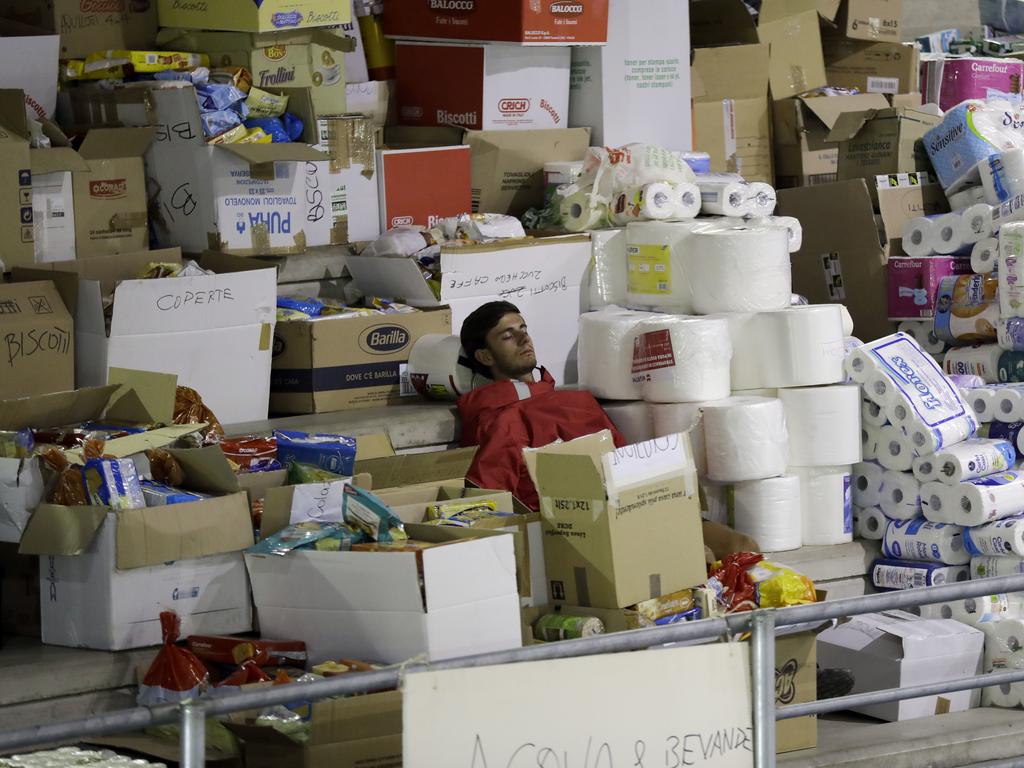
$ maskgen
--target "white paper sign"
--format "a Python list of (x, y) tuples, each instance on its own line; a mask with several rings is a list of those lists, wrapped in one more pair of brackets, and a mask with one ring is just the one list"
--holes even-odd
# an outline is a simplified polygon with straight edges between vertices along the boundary
[(297, 485), (294, 490), (289, 523), (293, 525), (305, 522), (338, 523), (342, 522), (343, 488), (349, 483), (349, 479), (337, 481)]
[[(608, 495), (614, 503), (621, 491), (675, 475), (691, 476), (696, 472), (688, 438), (682, 434), (673, 434), (616, 449), (602, 457)], [(691, 492), (691, 481), (687, 479), (687, 493)]]
[(747, 643), (731, 643), (619, 654), (613, 658), (599, 656), (407, 675), (403, 689), (403, 758), (406, 768), (445, 766), (452, 768), (680, 768), (684, 766), (753, 767), (750, 688)]

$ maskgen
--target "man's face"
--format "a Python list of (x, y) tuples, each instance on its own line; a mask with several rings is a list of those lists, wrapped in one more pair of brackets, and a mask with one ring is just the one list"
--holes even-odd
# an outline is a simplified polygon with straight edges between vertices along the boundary
[(526, 323), (521, 314), (511, 313), (505, 315), (499, 322), (486, 336), (486, 349), (476, 351), (477, 360), (492, 369), (492, 375), (495, 380), (516, 379), (531, 373), (538, 364), (532, 340), (528, 333)]

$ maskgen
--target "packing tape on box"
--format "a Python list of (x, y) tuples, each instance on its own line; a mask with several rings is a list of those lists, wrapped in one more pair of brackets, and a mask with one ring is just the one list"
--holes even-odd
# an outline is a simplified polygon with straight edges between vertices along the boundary
[(780, 389), (778, 395), (785, 412), (790, 448), (790, 464), (803, 467), (849, 465), (861, 462), (861, 437), (860, 422), (861, 400), (860, 387), (853, 385), (833, 385), (831, 386)]
[(490, 378), (476, 373), (462, 348), (459, 337), (445, 334), (428, 334), (419, 338), (414, 344), (409, 354), (408, 371), (412, 386), (423, 396), (442, 399), (454, 399), (472, 390), (475, 386), (490, 383)]
[(945, 448), (937, 453), (915, 458), (912, 471), (919, 482), (942, 482), (948, 485), (954, 485), (1011, 469), (1015, 465), (1017, 453), (1014, 445), (1008, 441), (1000, 439), (975, 438)]
[(730, 367), (732, 352), (727, 320), (722, 317), (666, 317), (644, 319), (635, 327), (632, 366), (634, 384), (638, 382), (644, 400), (654, 403), (696, 402), (726, 398), (730, 395)]
[(733, 489), (733, 526), (737, 532), (749, 535), (756, 540), (763, 552), (778, 552), (796, 549), (802, 546), (801, 501), (801, 479), (795, 475), (785, 475), (778, 477), (737, 483)]
[(589, 391), (600, 399), (617, 400), (642, 400), (642, 392), (638, 384), (634, 382), (632, 371), (635, 331), (641, 321), (653, 317), (651, 313), (635, 311), (611, 306), (598, 311), (581, 314), (579, 320), (578, 365), (580, 388)]
[(698, 230), (688, 238), (686, 252), (686, 271), (692, 290), (693, 309), (699, 314), (711, 314), (721, 312), (757, 312), (783, 309), (790, 305), (792, 289), (788, 234), (786, 229), (760, 226), (721, 230)]
[(655, 438), (651, 405), (643, 401), (615, 401), (602, 403), (602, 408), (629, 446)]
[(886, 557), (892, 558), (944, 563), (950, 565), (964, 565), (970, 561), (970, 554), (965, 547), (963, 527), (942, 523), (929, 522), (922, 518), (907, 521), (895, 520), (890, 522), (883, 538), (883, 551)]
[(838, 544), (853, 541), (852, 466), (837, 466), (833, 467), (791, 467), (786, 471), (800, 477), (802, 540), (805, 546)]
[(358, 119), (351, 120), (329, 119), (325, 122), (327, 127), (325, 142), (330, 159), (329, 166), (331, 173), (338, 173), (359, 164), (363, 167), (362, 175), (369, 179), (373, 176), (375, 169), (375, 130), (370, 121)]
[(721, 404), (706, 405), (703, 409), (704, 433), (708, 464), (708, 475), (711, 480), (722, 482), (738, 482), (779, 476), (785, 473), (788, 457), (788, 438), (783, 407), (778, 399), (750, 397), (746, 398), (733, 398)]
[(855, 504), (860, 507), (865, 508), (879, 506), (883, 497), (885, 474), (886, 470), (876, 462), (864, 461), (853, 466), (852, 475), (852, 497)]
[(974, 244), (971, 253), (971, 266), (973, 271), (978, 274), (987, 275), (991, 274), (996, 268), (998, 260), (999, 250), (999, 240), (995, 237), (988, 237), (980, 240)]
[(921, 483), (910, 473), (887, 470), (884, 475), (882, 497), (880, 507), (885, 515), (890, 519), (907, 520), (920, 516), (922, 508), (921, 495)]
[(883, 538), (889, 520), (884, 514), (880, 508), (876, 507), (863, 508), (855, 506), (853, 510), (854, 538), (879, 541)]

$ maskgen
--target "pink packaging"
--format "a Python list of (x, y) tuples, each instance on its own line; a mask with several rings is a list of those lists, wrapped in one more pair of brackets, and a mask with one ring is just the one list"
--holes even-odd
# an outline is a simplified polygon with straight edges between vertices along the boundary
[(941, 109), (945, 111), (966, 100), (973, 99), (982, 99), (997, 93), (1020, 94), (1024, 69), (1024, 61), (1012, 59), (980, 58), (962, 58), (958, 59), (938, 59), (922, 61), (921, 67), (922, 81), (921, 86), (925, 101), (938, 103)]
[(936, 292), (942, 279), (951, 275), (971, 274), (972, 270), (970, 256), (934, 256), (921, 258), (905, 257), (890, 257), (887, 267), (888, 299), (888, 316), (890, 320), (912, 320), (929, 319), (933, 317)]

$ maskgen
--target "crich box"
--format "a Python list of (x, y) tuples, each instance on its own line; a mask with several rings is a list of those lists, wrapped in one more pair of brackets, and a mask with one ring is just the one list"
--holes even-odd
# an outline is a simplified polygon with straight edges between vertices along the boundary
[(434, 226), (440, 219), (470, 212), (472, 207), (470, 148), (465, 146), (442, 146), (410, 149), (385, 149), (377, 151), (377, 160), (380, 230), (385, 231), (397, 226), (414, 224), (426, 227)]
[(0, 400), (74, 389), (75, 359), (75, 329), (72, 317), (53, 283), (42, 281), (0, 285), (0, 385)]
[(693, 135), (685, 128), (691, 123), (689, 4), (668, 0), (648, 0), (641, 12), (628, 0), (610, 0), (608, 41), (606, 46), (578, 46), (572, 48), (568, 125), (592, 128), (594, 145), (614, 147), (637, 141), (640, 136), (645, 141), (674, 150), (689, 151)]
[(396, 48), (396, 85), (397, 115), (401, 124), (413, 126), (457, 125), (463, 128), (493, 130), (561, 128), (565, 126), (569, 112), (570, 49), (566, 47), (531, 49), (514, 46), (456, 45), (452, 44), (399, 42)]
[(189, 0), (157, 0), (160, 27), (178, 27), (196, 29), (237, 31), (263, 33), (303, 27), (339, 26), (350, 21), (351, 4), (335, 0), (201, 0), (197, 2)]
[(412, 346), (423, 334), (450, 334), (452, 326), (451, 313), (446, 307), (427, 311), (358, 317), (335, 316), (317, 319), (279, 322), (274, 332), (273, 361), (270, 379), (270, 410), (276, 413), (307, 414), (374, 406), (398, 404), (404, 396), (415, 396), (405, 369)]
[(688, 436), (681, 434), (615, 449), (610, 432), (606, 431), (523, 454), (539, 492), (546, 567), (552, 601), (603, 608), (621, 608), (703, 583), (706, 577), (696, 473)]
[(895, 42), (865, 42), (826, 34), (823, 38), (823, 50), (828, 84), (834, 87), (854, 88), (863, 93), (904, 94), (919, 91), (919, 74), (920, 54), (914, 47)]
[(888, 302), (888, 316), (890, 320), (910, 320), (929, 319), (935, 316), (936, 293), (942, 279), (948, 276), (968, 274), (972, 273), (970, 256), (933, 256), (923, 258), (901, 257), (890, 257), (887, 264)]
[(577, 376), (576, 353), (579, 314), (588, 294), (587, 275), (592, 256), (591, 240), (584, 234), (458, 247), (443, 246), (440, 253), (441, 281), (440, 299), (434, 293), (414, 261), (406, 259), (385, 259), (363, 256), (348, 256), (346, 265), (360, 289), (367, 295), (398, 297), (415, 306), (436, 307), (443, 304), (451, 307), (451, 325), (444, 333), (456, 333), (468, 315), (483, 303), (495, 300), (508, 300), (519, 306), (530, 327), (544, 329), (533, 336), (538, 358), (559, 384), (576, 382)]
[(391, 0), (385, 5), (384, 30), (387, 36), (401, 38), (455, 40), (560, 45), (601, 44), (605, 42), (608, 28), (608, 0), (544, 0), (511, 0), (499, 4), (481, 0)]
[(60, 36), (60, 59), (81, 59), (95, 52), (105, 50), (148, 50), (152, 48), (157, 31), (156, 0), (3, 0), (0, 4), (0, 16), (52, 32)]

